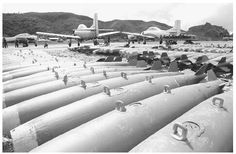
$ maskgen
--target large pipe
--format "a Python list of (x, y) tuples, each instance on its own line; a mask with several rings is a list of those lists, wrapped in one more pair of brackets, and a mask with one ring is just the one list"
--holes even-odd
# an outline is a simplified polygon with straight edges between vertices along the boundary
[(39, 77), (40, 79), (40, 77), (52, 75), (52, 76), (55, 75), (55, 72), (52, 72), (50, 69), (49, 71), (41, 72), (26, 76), (13, 79), (3, 82), (3, 87), (10, 84), (20, 82), (27, 80), (29, 80)]
[(4, 74), (5, 72), (9, 72), (25, 68), (30, 68), (38, 66), (45, 66), (47, 65), (52, 67), (55, 66), (65, 67), (76, 65), (81, 65), (82, 67), (83, 63), (84, 62), (78, 63), (68, 62), (64, 63), (52, 62), (45, 62), (42, 64), (39, 63), (35, 64), (27, 64), (21, 65), (15, 66), (17, 65), (9, 66), (8, 66), (4, 68), (3, 69)]
[[(36, 97), (32, 99), (24, 101), (10, 107), (5, 108), (3, 112), (4, 126), (3, 130), (4, 134), (9, 134), (9, 131), (17, 126), (45, 113), (55, 109), (69, 104), (79, 100), (98, 93), (103, 91), (103, 86), (107, 86), (111, 88), (115, 88), (135, 83), (143, 81), (148, 74), (138, 74), (127, 76), (123, 74), (122, 77), (113, 78), (100, 81), (92, 83), (85, 84), (85, 82), (81, 82), (81, 86), (75, 86), (50, 93)], [(181, 74), (177, 72), (170, 72), (168, 73), (149, 73), (150, 76), (151, 74), (154, 78), (157, 77), (167, 76)], [(11, 122), (8, 121), (11, 120)]]
[(14, 70), (7, 72), (2, 73), (3, 76), (10, 75), (16, 73), (17, 73), (28, 70), (32, 70), (36, 68), (41, 68), (44, 66), (33, 66), (29, 68), (28, 67)]
[[(53, 77), (57, 71), (59, 74), (63, 72), (64, 73), (68, 72), (67, 73), (71, 72), (66, 68), (75, 68), (73, 69), (79, 71), (83, 70), (90, 69), (86, 66), (85, 65), (86, 69), (81, 63), (81, 66), (78, 66), (76, 65), (72, 67), (73, 66), (69, 67), (64, 66), (66, 67), (64, 67), (60, 64), (54, 65), (50, 65), (50, 68), (52, 68), (52, 70), (44, 72), (41, 72), (26, 76), (18, 78), (13, 79), (6, 81), (3, 83), (5, 85), (2, 87), (6, 87), (5, 86), (10, 84), (19, 82), (22, 83), (22, 81), (28, 80), (28, 78), (31, 82), (31, 80), (36, 78), (37, 77), (47, 76), (48, 73), (50, 75), (53, 74)], [(101, 66), (94, 66), (94, 68), (103, 67)], [(111, 67), (113, 66), (106, 66), (107, 67)], [(121, 67), (123, 66), (118, 66), (117, 67)], [(114, 66), (112, 67), (116, 67), (116, 66)], [(11, 91), (10, 89), (9, 91)]]
[[(65, 76), (67, 78), (68, 76), (77, 77), (85, 75), (93, 74), (98, 73), (102, 73), (104, 71), (108, 72), (121, 71), (127, 71), (142, 70), (142, 68), (124, 67), (112, 68), (98, 69), (94, 69), (92, 66), (90, 69), (82, 70), (84, 71), (73, 72)], [(6, 95), (7, 97), (3, 97), (3, 107), (9, 107), (20, 101), (17, 100), (13, 97), (9, 97)], [(54, 82), (56, 83), (50, 86), (52, 88), (51, 90), (55, 91), (61, 89), (66, 88), (65, 86), (61, 86), (64, 85), (64, 81), (61, 85), (61, 81), (58, 85), (58, 82)], [(51, 84), (49, 83), (44, 83), (43, 85), (41, 84), (39, 85), (40, 87), (46, 85)], [(61, 77), (56, 77), (55, 80), (58, 78), (60, 78)], [(16, 91), (17, 95), (20, 95), (17, 93)], [(70, 85), (73, 86), (73, 84)], [(38, 90), (36, 89), (35, 89), (36, 91)], [(12, 96), (11, 93), (10, 96)], [(53, 77), (55, 76), (54, 74)], [(37, 86), (36, 84), (35, 86)]]
[[(64, 70), (68, 72), (71, 72), (81, 70), (83, 68), (88, 68), (92, 67), (97, 68), (112, 67), (117, 67), (117, 68), (126, 66), (130, 67), (134, 67), (136, 66), (132, 66), (127, 63), (123, 63), (123, 61), (121, 65), (116, 63), (111, 63), (110, 65), (110, 62), (102, 63), (102, 62), (100, 63), (91, 63), (85, 64), (87, 63), (77, 65), (75, 66), (70, 66), (62, 69)], [(60, 71), (61, 69), (60, 67), (59, 69), (56, 69)]]
[[(58, 65), (60, 64), (48, 65), (44, 64), (42, 65), (33, 65), (29, 67), (17, 69), (11, 71), (5, 72), (3, 73), (4, 77), (6, 75), (11, 75), (15, 73), (17, 73), (28, 70), (34, 70), (36, 68), (45, 68), (43, 67), (52, 68), (66, 68), (70, 67), (68, 68), (73, 67), (77, 67), (73, 65), (68, 65), (70, 66), (66, 65)], [(81, 66), (82, 68), (82, 63)]]
[[(106, 152), (127, 152), (148, 137), (173, 120), (204, 100), (220, 92), (221, 90), (220, 81), (213, 81), (206, 83), (202, 83), (188, 86), (184, 86), (176, 89), (171, 90), (167, 87), (164, 88), (164, 93), (142, 100), (126, 107), (119, 103), (117, 105), (117, 111), (113, 111), (95, 119), (63, 134), (32, 150), (34, 152)], [(18, 151), (18, 147), (20, 151), (21, 146), (17, 146), (17, 140), (13, 141), (14, 149)], [(13, 129), (12, 134), (13, 135), (14, 131)], [(190, 96), (192, 97), (185, 97)]]
[[(51, 72), (47, 72), (47, 74), (45, 73), (44, 73), (45, 75), (44, 76), (34, 77), (29, 77), (27, 76), (26, 78), (18, 80), (18, 82), (14, 81), (16, 82), (7, 83), (3, 83), (3, 92), (6, 93), (10, 92), (23, 88), (31, 86), (38, 84), (52, 81), (57, 80), (57, 78), (55, 74), (56, 73)], [(50, 75), (47, 75), (48, 73)], [(18, 77), (17, 79), (19, 79)], [(11, 81), (10, 79), (9, 81)]]
[[(90, 75), (80, 76), (79, 74), (73, 77), (69, 77), (65, 75), (62, 79), (58, 79), (62, 77), (57, 77), (56, 75), (52, 76), (46, 76), (45, 78), (48, 80), (53, 80), (55, 81), (47, 82), (23, 88), (8, 92), (3, 94), (4, 105), (7, 107), (38, 96), (56, 91), (78, 85), (80, 84), (82, 80), (86, 82), (95, 82), (97, 81), (118, 77), (122, 74), (119, 72), (108, 72), (104, 71), (103, 73), (99, 73)], [(146, 73), (154, 73), (157, 71), (140, 71), (136, 70), (138, 71), (122, 71), (128, 75)], [(40, 77), (40, 80), (44, 80), (44, 77)], [(36, 80), (39, 79), (39, 78), (36, 78)]]
[[(43, 76), (47, 75), (47, 73), (57, 72), (69, 72), (71, 71), (67, 71), (68, 66), (64, 66), (57, 64), (54, 65), (47, 66), (49, 67), (47, 68), (52, 69), (52, 71), (50, 69), (50, 71), (40, 72), (30, 75), (22, 77), (16, 78), (9, 80), (5, 81), (4, 84), (4, 85), (8, 85), (14, 83), (19, 82), (23, 85), (25, 84), (21, 82), (27, 79), (30, 79), (32, 77), (37, 77), (35, 76), (40, 77), (42, 74)], [(15, 70), (15, 71), (11, 73), (7, 72), (8, 74), (8, 76), (15, 73), (22, 72), (22, 69), (18, 69), (20, 70)], [(79, 70), (77, 71), (83, 70), (83, 67), (72, 66), (75, 67), (73, 68)], [(11, 89), (7, 90), (6, 88), (4, 92), (11, 91)], [(34, 82), (30, 80), (30, 81), (26, 81), (29, 82), (28, 85), (31, 81), (32, 83), (33, 84)], [(43, 66), (38, 66), (38, 68), (43, 68)], [(32, 70), (33, 68), (28, 69), (26, 70)]]
[(48, 71), (50, 68), (48, 67), (37, 67), (39, 68), (35, 67), (37, 68), (27, 69), (20, 72), (10, 73), (4, 76), (3, 75), (3, 79), (2, 77), (3, 82), (6, 81), (16, 78), (17, 78), (33, 74), (40, 72)]
[(9, 72), (15, 70), (24, 68), (28, 68), (36, 66), (39, 66), (39, 64), (28, 64), (24, 65), (19, 65), (9, 66), (5, 68), (4, 67), (2, 71), (5, 72)]
[[(233, 90), (212, 97), (201, 103), (184, 114), (142, 142), (131, 150), (130, 152), (143, 152), (147, 153), (154, 152), (233, 152)], [(182, 130), (182, 133), (179, 131)]]
[[(55, 137), (64, 133), (78, 126), (104, 114), (114, 109), (118, 100), (124, 102), (122, 105), (127, 105), (133, 102), (141, 100), (163, 92), (164, 86), (168, 84), (170, 88), (174, 88), (186, 85), (193, 84), (197, 83), (205, 77), (205, 75), (195, 76), (197, 75), (180, 75), (176, 76), (169, 76), (153, 79), (154, 80), (149, 79), (146, 81), (133, 84), (115, 89), (109, 90), (102, 93), (88, 97), (82, 100), (75, 102), (71, 104), (52, 111), (47, 113), (24, 124), (18, 127), (13, 131), (18, 133), (15, 139), (13, 140), (17, 140), (16, 138), (25, 138), (20, 140), (26, 144), (27, 140), (31, 142), (32, 137), (33, 136), (37, 139), (32, 142), (36, 144), (28, 145), (20, 144), (22, 150), (25, 146), (24, 150), (28, 151), (50, 140)], [(47, 131), (47, 134), (42, 133)]]
[[(34, 85), (51, 81), (54, 81), (62, 77), (60, 76), (55, 74), (67, 74), (67, 72), (72, 74), (76, 74), (77, 76), (83, 72), (85, 72), (86, 75), (89, 71), (90, 74), (91, 72), (89, 69), (90, 68), (85, 68), (80, 67), (76, 68), (73, 68), (75, 69), (71, 72), (65, 68), (61, 69), (58, 69), (56, 72), (55, 70), (53, 75), (52, 73), (47, 76), (46, 75), (46, 72), (42, 72), (42, 74), (45, 74), (44, 76), (39, 76), (32, 78), (31, 78), (28, 80), (23, 80), (19, 78), (16, 78), (20, 80), (17, 83), (16, 81), (12, 82), (11, 81), (10, 79), (8, 83), (5, 83), (4, 81), (3, 88), (3, 92), (6, 92), (4, 93), (11, 91), (26, 87)], [(113, 67), (104, 67), (106, 68), (95, 67), (93, 74), (94, 73), (101, 72), (101, 69), (106, 70), (107, 70), (107, 72), (115, 71), (120, 70), (140, 69), (141, 68), (129, 67), (125, 67), (115, 66)], [(21, 77), (24, 78), (28, 78), (26, 77)]]
[[(38, 66), (38, 69), (30, 68), (23, 68), (21, 69), (26, 69), (26, 70), (18, 72), (20, 70), (14, 70), (17, 72), (13, 73), (8, 73), (7, 71), (6, 75), (3, 76), (3, 81), (7, 81), (12, 79), (24, 76), (36, 73), (37, 72), (41, 72), (46, 69), (44, 67), (40, 66)], [(67, 68), (71, 71), (75, 71), (80, 70), (81, 67), (85, 67), (98, 66), (130, 66), (133, 64), (126, 62), (95, 62), (93, 63), (85, 63), (79, 67), (77, 68), (78, 67), (73, 67), (69, 68), (71, 69)], [(48, 70), (49, 67), (46, 68)], [(136, 64), (132, 66), (134, 66), (137, 64), (135, 63)], [(36, 65), (35, 67), (37, 67)]]

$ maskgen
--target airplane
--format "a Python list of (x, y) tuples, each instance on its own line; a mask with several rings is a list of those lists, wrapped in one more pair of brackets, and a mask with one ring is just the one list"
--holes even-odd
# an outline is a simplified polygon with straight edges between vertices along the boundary
[(130, 41), (136, 40), (143, 39), (144, 43), (146, 43), (146, 39), (153, 39), (151, 40), (160, 39), (164, 39), (168, 40), (173, 39), (184, 39), (182, 40), (194, 39), (195, 36), (191, 35), (185, 35), (184, 32), (181, 31), (181, 21), (176, 19), (174, 27), (167, 30), (161, 30), (160, 28), (156, 27), (150, 27), (146, 30), (140, 33), (141, 34), (137, 33), (123, 32), (120, 33), (126, 34), (128, 35), (128, 39), (132, 40)]
[(35, 35), (31, 35), (27, 33), (21, 33), (23, 34), (19, 34), (13, 37), (5, 37), (6, 41), (9, 42), (15, 42), (17, 39), (19, 42), (20, 43), (26, 43), (24, 42), (31, 43), (35, 43), (37, 40), (37, 36)]
[(52, 41), (63, 42), (64, 40), (58, 37), (49, 37), (48, 40)]
[[(86, 25), (82, 24), (81, 24), (76, 28), (78, 29), (73, 29), (73, 35), (55, 34), (55, 33), (37, 32), (35, 33), (40, 36), (52, 37), (56, 37), (66, 39), (76, 39), (78, 42), (78, 46), (81, 44), (79, 43), (85, 40), (93, 40), (94, 45), (97, 45), (98, 43), (97, 39), (99, 38), (103, 38), (108, 37), (108, 38), (113, 35), (119, 34), (121, 32), (119, 31), (113, 31), (113, 29), (99, 29), (98, 26), (98, 16), (96, 12), (94, 15), (93, 24), (90, 28), (86, 27)], [(106, 32), (104, 33), (98, 33), (100, 32)]]

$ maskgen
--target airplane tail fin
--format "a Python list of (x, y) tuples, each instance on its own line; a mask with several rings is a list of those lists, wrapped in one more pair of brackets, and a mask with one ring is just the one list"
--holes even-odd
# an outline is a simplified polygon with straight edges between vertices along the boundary
[(217, 63), (220, 64), (227, 62), (226, 61), (226, 57), (222, 57), (220, 61)]
[(207, 77), (208, 81), (212, 81), (217, 80), (217, 77), (214, 71), (211, 69), (212, 70), (208, 70), (207, 73)]
[(168, 54), (165, 52), (164, 51), (161, 55), (161, 58), (168, 57)]
[(91, 28), (95, 29), (95, 33), (97, 37), (99, 33), (98, 22), (98, 16), (96, 12), (94, 15), (93, 24), (90, 28)]
[(159, 60), (155, 60), (157, 61), (154, 61), (151, 67), (151, 70), (160, 70), (162, 67), (161, 61)]
[(174, 27), (177, 31), (177, 35), (180, 35), (181, 33), (181, 20), (176, 20), (175, 23)]
[(195, 74), (196, 75), (200, 75), (205, 73), (208, 65), (206, 64), (205, 64), (201, 67), (200, 68)]
[(179, 70), (178, 65), (176, 61), (172, 61), (169, 66), (168, 72), (178, 72)]

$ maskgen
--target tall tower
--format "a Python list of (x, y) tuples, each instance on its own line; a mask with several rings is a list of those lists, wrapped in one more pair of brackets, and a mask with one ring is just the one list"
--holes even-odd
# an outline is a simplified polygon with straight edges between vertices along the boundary
[(176, 20), (175, 22), (175, 26), (173, 27), (177, 30), (177, 34), (178, 36), (181, 32), (181, 20)]

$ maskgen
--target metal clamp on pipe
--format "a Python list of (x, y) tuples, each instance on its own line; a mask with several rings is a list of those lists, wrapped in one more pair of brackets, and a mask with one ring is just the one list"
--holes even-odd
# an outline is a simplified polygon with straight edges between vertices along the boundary
[(105, 78), (107, 78), (107, 74), (105, 70), (103, 70), (103, 74)]
[(52, 72), (55, 72), (55, 66), (52, 68)]
[[(172, 137), (177, 140), (182, 141), (186, 141), (187, 139), (187, 128), (185, 128), (182, 124), (176, 123), (173, 125), (173, 132), (174, 130), (173, 134), (171, 134)], [(178, 129), (181, 129), (183, 131), (181, 132), (183, 133), (179, 134)]]
[(164, 91), (162, 92), (167, 93), (171, 93), (171, 89), (170, 89), (169, 85), (165, 85), (164, 87)]
[(91, 71), (93, 75), (95, 72), (93, 67), (90, 67), (90, 71)]
[(67, 84), (68, 80), (68, 76), (66, 74), (63, 78), (63, 81), (65, 85)]
[[(219, 108), (223, 108), (224, 99), (218, 97), (214, 97), (212, 100), (212, 104), (217, 107)], [(217, 103), (218, 102), (220, 103)]]
[(55, 71), (55, 76), (58, 81), (59, 78), (59, 73)]
[(150, 83), (152, 83), (153, 76), (146, 76), (145, 79), (147, 81)]
[(85, 60), (83, 66), (85, 68), (87, 68)]
[(57, 68), (60, 68), (60, 66), (58, 65), (52, 67), (52, 72), (55, 72)]
[(123, 101), (119, 100), (116, 102), (116, 110), (120, 111), (121, 112), (125, 112), (126, 110), (125, 106)]
[(80, 82), (82, 88), (86, 89), (87, 86), (85, 81), (81, 80), (81, 84)]
[(109, 87), (105, 86), (104, 85), (103, 92), (110, 96), (111, 94)]
[(123, 72), (121, 72), (121, 77), (125, 78), (123, 79), (128, 79), (127, 76), (127, 74)]

